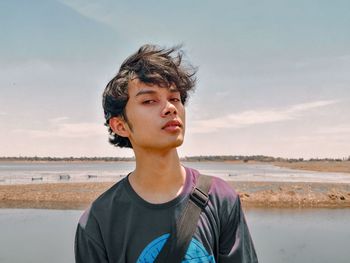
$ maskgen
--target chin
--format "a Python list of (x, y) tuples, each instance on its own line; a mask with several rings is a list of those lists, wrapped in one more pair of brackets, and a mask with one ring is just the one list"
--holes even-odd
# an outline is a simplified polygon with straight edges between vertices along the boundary
[(179, 139), (179, 140), (175, 142), (175, 146), (173, 147), (178, 147), (182, 145), (184, 141), (183, 139)]
[(168, 143), (169, 144), (164, 147), (166, 148), (176, 148), (182, 145), (184, 141), (183, 138), (177, 138), (177, 139), (173, 141)]
[[(141, 148), (147, 149), (152, 150), (150, 149), (157, 150), (161, 150), (161, 151), (165, 150), (169, 150), (174, 149), (182, 145), (184, 141), (183, 138), (179, 138), (174, 140), (168, 141), (159, 142), (155, 144), (143, 144), (137, 145)], [(135, 146), (134, 149), (136, 148)]]
[(182, 141), (175, 144), (174, 147), (178, 147), (182, 145), (183, 143), (183, 139)]

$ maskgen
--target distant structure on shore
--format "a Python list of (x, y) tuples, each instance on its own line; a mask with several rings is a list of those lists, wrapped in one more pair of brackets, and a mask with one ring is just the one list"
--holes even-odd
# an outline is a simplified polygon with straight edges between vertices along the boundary
[[(307, 162), (324, 161), (335, 162), (350, 161), (350, 157), (338, 158), (312, 158), (308, 159), (300, 158), (287, 158), (275, 157), (260, 155), (242, 156), (244, 155), (212, 155), (208, 156), (198, 156), (182, 157), (181, 160), (183, 161), (194, 162), (213, 161), (217, 162), (236, 161), (247, 162), (251, 161), (262, 162)], [(57, 162), (62, 161), (66, 162), (83, 161), (115, 162), (122, 161), (135, 161), (134, 157), (41, 157), (35, 156), (33, 157), (22, 156), (18, 157), (0, 157), (0, 161), (18, 161), (41, 162)]]

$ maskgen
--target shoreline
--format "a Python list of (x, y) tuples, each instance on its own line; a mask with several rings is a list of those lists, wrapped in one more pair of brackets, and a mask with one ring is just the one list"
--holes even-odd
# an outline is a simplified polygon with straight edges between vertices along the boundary
[[(243, 208), (350, 208), (350, 185), (341, 183), (295, 182), (267, 182), (227, 181), (236, 191), (240, 196)], [(51, 183), (16, 185), (0, 185), (0, 208), (29, 208), (52, 209), (72, 209), (83, 210), (87, 208), (94, 199), (117, 182), (96, 182), (94, 183)]]
[[(241, 198), (243, 207), (252, 208), (256, 207), (301, 208), (341, 208), (345, 207), (350, 208), (350, 184), (340, 183), (314, 182), (263, 182), (241, 181), (227, 181), (239, 194)], [(103, 192), (117, 182), (67, 182), (28, 184), (16, 184), (0, 185), (0, 208), (32, 208), (55, 209), (84, 209)], [(259, 164), (265, 164), (292, 169), (322, 172), (334, 172), (349, 173), (350, 177), (350, 161), (334, 162), (336, 161), (318, 161), (282, 162), (228, 161), (233, 163), (250, 165)]]
[(349, 173), (349, 177), (350, 175), (350, 161), (344, 161), (340, 162), (332, 161), (333, 162), (325, 161), (305, 161), (303, 162), (272, 162), (268, 164), (270, 164), (279, 167), (292, 169), (299, 170), (322, 172)]
[[(350, 161), (324, 161), (326, 160), (318, 161), (263, 161), (251, 160), (246, 162), (242, 160), (225, 160), (223, 161), (213, 160), (197, 161), (189, 160), (185, 160), (181, 162), (204, 162), (223, 163), (238, 164), (253, 165), (257, 164), (268, 165), (272, 165), (277, 167), (293, 169), (298, 170), (302, 170), (320, 172), (350, 173)], [(35, 161), (31, 160), (1, 160), (0, 158), (0, 163), (40, 163), (44, 164), (51, 163), (63, 163), (67, 164), (74, 163), (101, 163), (136, 162), (133, 160), (120, 160), (116, 161), (110, 160), (57, 160), (54, 161), (42, 160)]]

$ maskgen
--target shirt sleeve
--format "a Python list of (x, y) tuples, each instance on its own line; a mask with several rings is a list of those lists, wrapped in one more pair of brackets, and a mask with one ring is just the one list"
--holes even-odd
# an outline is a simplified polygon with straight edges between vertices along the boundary
[(74, 251), (75, 251), (75, 263), (108, 263), (108, 260), (104, 246), (97, 240), (90, 235), (89, 235), (87, 230), (79, 223), (76, 231)]
[(230, 214), (226, 223), (223, 227), (220, 233), (219, 244), (219, 263), (257, 263), (258, 261), (255, 249), (253, 243), (244, 215), (241, 204), (239, 196), (237, 196), (235, 203)]

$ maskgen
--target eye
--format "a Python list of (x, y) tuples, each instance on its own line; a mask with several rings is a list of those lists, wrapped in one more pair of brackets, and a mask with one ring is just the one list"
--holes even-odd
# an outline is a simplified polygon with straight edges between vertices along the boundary
[(157, 102), (154, 100), (146, 100), (141, 103), (143, 104), (151, 104)]
[(175, 102), (179, 102), (181, 100), (178, 98), (171, 98), (170, 101)]

